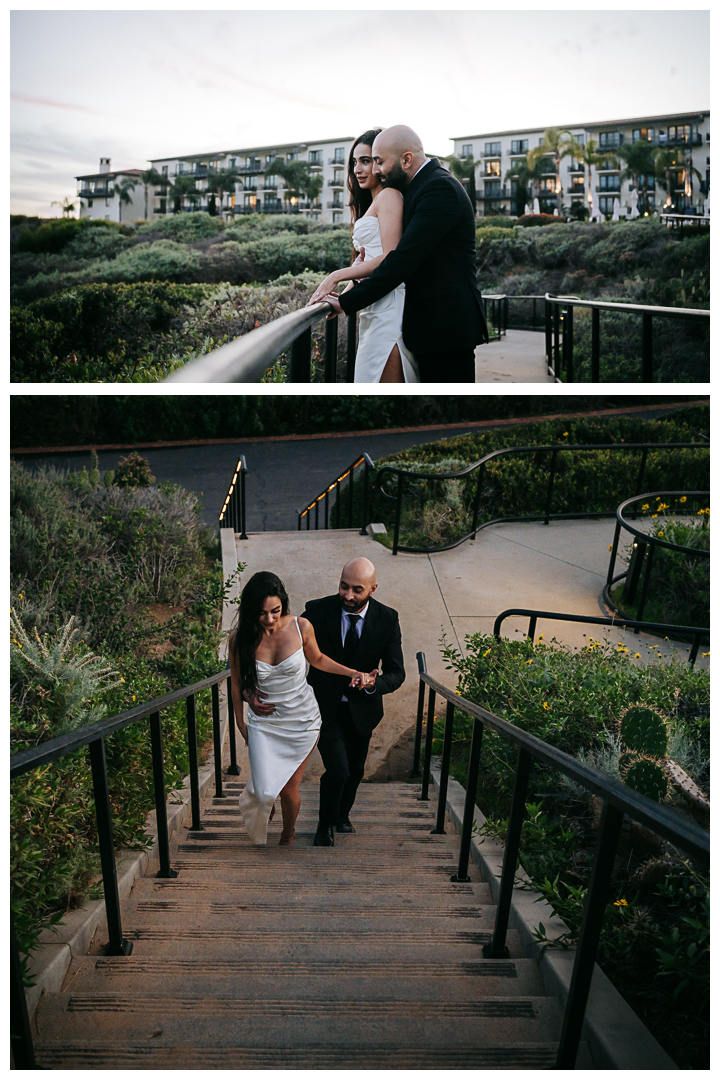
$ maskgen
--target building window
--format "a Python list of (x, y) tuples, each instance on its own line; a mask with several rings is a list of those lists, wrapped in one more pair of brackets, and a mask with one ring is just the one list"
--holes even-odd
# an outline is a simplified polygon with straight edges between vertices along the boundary
[(692, 125), (686, 124), (688, 125), (680, 125), (670, 126), (668, 129), (668, 141), (687, 142), (691, 141), (692, 135)]
[(541, 182), (541, 190), (554, 194), (555, 192), (555, 177), (549, 178), (544, 178)]
[(616, 200), (611, 196), (599, 196), (599, 208), (602, 213), (607, 214), (613, 214)]
[(322, 150), (313, 150), (309, 152), (309, 164), (322, 165)]
[(332, 215), (332, 223), (334, 224), (342, 222), (343, 218), (343, 211), (334, 211)]
[(500, 161), (487, 161), (485, 164), (485, 176), (493, 176), (500, 177)]
[(633, 143), (641, 141), (653, 142), (655, 133), (654, 128), (642, 128), (633, 130)]
[(619, 132), (601, 132), (599, 135), (599, 149), (615, 149), (619, 147), (623, 144), (623, 135)]
[(464, 158), (472, 156), (473, 151), (472, 144), (462, 144), (461, 157)]
[(584, 191), (585, 184), (585, 180), (584, 176), (573, 176), (571, 183), (571, 192), (579, 191), (580, 192)]
[(484, 152), (485, 156), (501, 156), (501, 142), (497, 141), (495, 142), (486, 142)]
[(655, 191), (655, 176), (643, 177), (641, 174), (638, 178), (638, 184), (641, 189), (644, 186), (647, 191)]
[(162, 175), (166, 177), (168, 176), (168, 165), (163, 165), (162, 168)]
[(606, 160), (599, 166), (600, 170), (613, 170), (617, 171), (617, 163), (614, 163), (610, 160)]
[(529, 141), (527, 138), (522, 140), (511, 140), (511, 154), (524, 154), (528, 152), (529, 145)]
[(298, 152), (288, 152), (286, 156), (286, 161), (291, 162), (297, 160), (299, 156)]
[(88, 199), (88, 208), (92, 208), (93, 204), (93, 200), (92, 199)]
[(345, 153), (344, 148), (335, 148), (333, 163), (336, 164), (344, 164), (345, 160)]
[(484, 194), (486, 198), (499, 197), (502, 195), (501, 186), (501, 182), (493, 180), (494, 181), (486, 181), (484, 185)]
[(601, 175), (599, 178), (599, 189), (602, 191), (620, 191), (620, 177), (617, 175)]
[(269, 175), (265, 177), (263, 186), (266, 188), (277, 189), (278, 185), (278, 181), (276, 176)]
[(159, 201), (159, 213), (165, 215), (167, 208), (167, 199), (163, 196)]

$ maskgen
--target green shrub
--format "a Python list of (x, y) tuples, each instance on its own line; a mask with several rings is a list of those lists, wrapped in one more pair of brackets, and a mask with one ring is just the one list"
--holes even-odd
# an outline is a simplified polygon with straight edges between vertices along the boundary
[(155, 478), (151, 473), (148, 461), (137, 452), (133, 451), (125, 458), (121, 459), (115, 472), (115, 483), (121, 488), (141, 488), (148, 487), (155, 482)]
[(515, 224), (519, 226), (527, 227), (531, 227), (551, 225), (557, 225), (564, 220), (560, 217), (550, 214), (540, 213), (542, 214), (536, 214), (522, 215), (517, 218)]
[(62, 251), (80, 233), (88, 229), (100, 228), (104, 230), (112, 230), (123, 231), (124, 227), (107, 221), (95, 221), (91, 219), (70, 219), (52, 219), (42, 224), (35, 230), (28, 228), (21, 231), (17, 241), (17, 247), (19, 251), (42, 253), (56, 253)]
[(165, 237), (169, 237), (178, 242), (193, 242), (204, 238), (216, 236), (224, 230), (224, 224), (221, 218), (202, 212), (191, 212), (161, 217), (137, 227), (137, 235), (157, 234)]

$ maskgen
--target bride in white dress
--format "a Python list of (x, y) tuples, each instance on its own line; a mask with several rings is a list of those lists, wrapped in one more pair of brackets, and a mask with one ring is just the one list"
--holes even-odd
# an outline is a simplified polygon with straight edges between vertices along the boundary
[[(280, 579), (271, 572), (259, 572), (249, 580), (242, 593), (237, 627), (229, 637), (229, 657), (235, 719), (249, 750), (251, 776), (240, 796), (239, 805), (245, 827), (254, 844), (266, 844), (268, 822), (273, 817), (275, 799), (280, 796), (283, 823), (280, 844), (287, 847), (294, 842), (295, 824), (300, 808), (299, 788), (308, 759), (319, 738), (321, 719), (314, 693), (306, 680), (306, 662), (326, 672), (346, 676), (353, 687), (364, 687), (369, 676), (341, 665), (320, 653), (311, 623), (288, 615), (288, 596)], [(247, 724), (243, 720), (243, 695), (261, 703), (268, 715), (258, 715), (248, 707)]]
[[(353, 222), (353, 246), (362, 256), (350, 267), (332, 272), (321, 284), (311, 298), (310, 305), (319, 302), (342, 282), (357, 280), (370, 274), (397, 245), (402, 234), (403, 197), (399, 191), (383, 186), (378, 174), (373, 173), (372, 142), (382, 129), (373, 129), (360, 135), (351, 148), (348, 166), (349, 203)], [(402, 285), (359, 312), (359, 338), (354, 379), (356, 383), (419, 382), (416, 361), (403, 343), (402, 324), (406, 286)]]

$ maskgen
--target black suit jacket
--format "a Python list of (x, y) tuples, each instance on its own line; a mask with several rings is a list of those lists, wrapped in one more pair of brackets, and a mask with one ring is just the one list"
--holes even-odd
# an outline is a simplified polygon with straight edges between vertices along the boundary
[(421, 354), (465, 349), (489, 341), (483, 300), (477, 283), (475, 221), (473, 208), (463, 185), (435, 160), (431, 159), (413, 179), (404, 191), (403, 234), (397, 248), (388, 254), (371, 276), (340, 296), (340, 305), (346, 313), (356, 312), (379, 299), (405, 281), (406, 291), (402, 336), (409, 350)]
[(320, 651), (335, 661), (365, 672), (379, 668), (381, 673), (377, 676), (374, 693), (349, 688), (347, 678), (323, 672), (311, 666), (307, 680), (313, 688), (320, 708), (322, 720), (321, 737), (339, 734), (336, 716), (342, 696), (347, 696), (350, 709), (356, 728), (363, 734), (369, 734), (383, 717), (383, 695), (391, 693), (400, 687), (405, 679), (399, 620), (397, 612), (371, 598), (356, 653), (349, 664), (343, 657), (341, 621), (342, 603), (339, 594), (308, 602), (303, 615), (313, 626)]

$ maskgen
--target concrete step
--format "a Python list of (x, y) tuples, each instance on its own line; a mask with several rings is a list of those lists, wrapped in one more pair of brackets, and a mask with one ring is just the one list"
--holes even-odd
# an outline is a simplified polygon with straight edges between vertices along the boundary
[(53, 1031), (63, 1042), (86, 1040), (89, 1027), (93, 1032), (93, 1041), (135, 1041), (156, 1037), (173, 1046), (216, 1046), (220, 1037), (228, 1045), (291, 1047), (413, 1047), (421, 1040), (424, 1045), (442, 1048), (488, 1043), (494, 1045), (559, 1037), (561, 1015), (555, 1000), (545, 997), (490, 997), (473, 1001), (351, 999), (341, 1002), (326, 998), (288, 999), (283, 995), (260, 999), (172, 993), (164, 994), (130, 993), (59, 993), (50, 996), (37, 1016), (37, 1037), (50, 1041)]
[(411, 1047), (396, 1048), (363, 1046), (354, 1048), (254, 1047), (246, 1045), (229, 1045), (223, 1042), (207, 1047), (162, 1047), (155, 1037), (152, 1043), (89, 1045), (83, 1041), (72, 1045), (55, 1045), (39, 1042), (36, 1046), (37, 1061), (46, 1069), (143, 1069), (207, 1069), (328, 1070), (338, 1069), (455, 1070), (481, 1069), (532, 1070), (553, 1068), (556, 1056), (556, 1045), (546, 1041), (517, 1043), (512, 1046), (487, 1045), (440, 1048), (427, 1046), (423, 1040)]
[(168, 995), (170, 987), (177, 987), (179, 993), (185, 994), (190, 984), (195, 994), (244, 999), (274, 997), (281, 981), (284, 996), (290, 998), (321, 998), (324, 994), (329, 1000), (374, 999), (380, 996), (402, 1000), (473, 1000), (486, 997), (539, 996), (543, 994), (542, 981), (534, 961), (523, 959), (510, 960), (408, 961), (401, 964), (383, 960), (356, 961), (339, 967), (334, 960), (296, 960), (290, 968), (285, 960), (246, 960), (240, 968), (234, 959), (209, 960), (175, 957), (141, 957), (134, 954), (127, 957), (82, 957), (72, 961), (62, 989), (75, 992), (122, 992), (137, 991)]
[(433, 878), (421, 877), (414, 881), (403, 878), (402, 885), (396, 879), (382, 882), (374, 880), (371, 894), (363, 887), (366, 883), (360, 875), (354, 882), (286, 880), (269, 882), (258, 876), (255, 880), (226, 880), (216, 877), (209, 881), (206, 875), (198, 875), (196, 880), (189, 880), (186, 874), (174, 879), (142, 878), (133, 887), (133, 899), (174, 899), (211, 897), (253, 903), (257, 900), (264, 902), (326, 904), (339, 905), (356, 902), (359, 896), (380, 906), (400, 900), (406, 905), (438, 906), (449, 902), (492, 904), (489, 885), (480, 882), (463, 883), (437, 881)]

